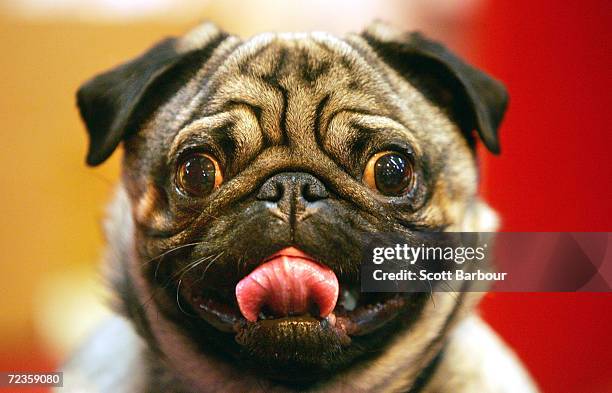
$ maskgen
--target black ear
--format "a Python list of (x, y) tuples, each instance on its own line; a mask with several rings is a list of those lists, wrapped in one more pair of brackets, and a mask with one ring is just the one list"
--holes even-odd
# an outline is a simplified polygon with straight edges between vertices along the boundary
[[(470, 141), (472, 131), (476, 129), (485, 146), (496, 155), (500, 152), (498, 129), (508, 105), (508, 94), (503, 84), (479, 70), (465, 63), (440, 44), (424, 37), (419, 33), (402, 34), (394, 31), (382, 23), (376, 23), (361, 34), (382, 59), (406, 77), (419, 81), (425, 81), (429, 88), (433, 79), (438, 86), (443, 86), (450, 93), (451, 109), (460, 126)], [(428, 92), (439, 98), (444, 95)]]
[(77, 93), (77, 102), (82, 118), (86, 125), (90, 139), (89, 149), (86, 159), (88, 165), (98, 165), (107, 159), (122, 140), (132, 134), (144, 119), (167, 98), (173, 78), (177, 78), (202, 65), (210, 55), (212, 51), (227, 35), (210, 24), (203, 24), (180, 39), (170, 38), (157, 44), (140, 56), (109, 71), (99, 75), (88, 81), (80, 87)]

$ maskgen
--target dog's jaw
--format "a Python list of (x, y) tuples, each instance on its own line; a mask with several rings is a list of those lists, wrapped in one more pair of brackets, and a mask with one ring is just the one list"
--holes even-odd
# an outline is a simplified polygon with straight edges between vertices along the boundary
[[(190, 339), (158, 310), (155, 302), (140, 301), (140, 306), (134, 305), (135, 299), (150, 299), (154, 289), (142, 274), (139, 261), (134, 252), (134, 226), (131, 213), (132, 207), (124, 188), (120, 186), (110, 207), (106, 230), (110, 248), (114, 253), (107, 258), (109, 278), (115, 287), (118, 297), (116, 305), (119, 312), (129, 318), (138, 332), (171, 372), (190, 386), (194, 386), (194, 391), (209, 391), (212, 385), (221, 391), (251, 391), (290, 392), (290, 388), (257, 375), (243, 368), (197, 350)], [(470, 314), (480, 299), (483, 293), (462, 293), (456, 294), (439, 292), (434, 294), (432, 299), (425, 307), (421, 316), (411, 328), (396, 335), (384, 356), (375, 362), (361, 362), (312, 388), (314, 392), (348, 392), (395, 391), (410, 387), (420, 371), (439, 351), (448, 332), (466, 316)], [(473, 232), (483, 229), (478, 225), (489, 223), (490, 209), (481, 201), (479, 207), (475, 207), (466, 223)], [(479, 214), (486, 219), (479, 223)]]

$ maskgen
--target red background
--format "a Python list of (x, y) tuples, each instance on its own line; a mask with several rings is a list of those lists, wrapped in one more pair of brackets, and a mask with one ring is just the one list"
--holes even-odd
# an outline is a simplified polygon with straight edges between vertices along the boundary
[[(612, 139), (609, 123), (611, 97), (610, 72), (610, 29), (612, 10), (606, 1), (491, 1), (480, 17), (476, 35), (480, 47), (478, 63), (507, 84), (512, 101), (501, 131), (502, 155), (494, 157), (482, 152), (484, 170), (482, 188), (484, 196), (502, 216), (503, 231), (612, 231), (612, 167), (609, 155)], [(612, 392), (612, 338), (609, 331), (612, 326), (612, 296), (607, 294), (503, 294), (488, 294), (482, 306), (484, 316), (519, 354), (545, 392)]]

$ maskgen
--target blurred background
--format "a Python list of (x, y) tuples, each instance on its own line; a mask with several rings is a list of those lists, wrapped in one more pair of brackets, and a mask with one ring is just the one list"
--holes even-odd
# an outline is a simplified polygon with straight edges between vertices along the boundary
[[(502, 128), (502, 155), (494, 158), (481, 151), (483, 195), (501, 213), (504, 231), (612, 231), (612, 142), (608, 108), (611, 101), (611, 56), (609, 46), (612, 9), (608, 2), (597, 0), (574, 2), (515, 0), (310, 1), (306, 2), (274, 0), (247, 1), (99, 0), (5, 0), (0, 2), (0, 305), (0, 371), (52, 370), (108, 312), (104, 304), (108, 296), (98, 273), (104, 240), (100, 225), (118, 173), (119, 153), (97, 169), (84, 166), (86, 135), (75, 107), (74, 93), (82, 81), (137, 54), (164, 36), (181, 34), (202, 20), (211, 20), (229, 32), (246, 37), (262, 31), (299, 31), (324, 30), (339, 34), (359, 30), (376, 17), (408, 30), (422, 30), (505, 82), (511, 94), (511, 106)], [(612, 392), (612, 335), (612, 296), (608, 294), (498, 294), (489, 294), (480, 308), (484, 316), (516, 350), (545, 392)]]

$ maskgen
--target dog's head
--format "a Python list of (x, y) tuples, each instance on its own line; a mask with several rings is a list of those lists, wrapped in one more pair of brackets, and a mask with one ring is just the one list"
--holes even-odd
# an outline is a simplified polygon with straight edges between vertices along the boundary
[[(154, 351), (166, 358), (187, 378), (239, 378), (231, 365), (245, 366), (249, 373), (291, 383), (333, 380), (330, 373), (361, 369), (355, 380), (368, 378), (366, 363), (391, 371), (408, 361), (417, 362), (446, 330), (463, 303), (456, 297), (441, 299), (435, 309), (429, 309), (428, 294), (376, 295), (358, 293), (363, 236), (391, 232), (418, 241), (421, 232), (452, 230), (489, 230), (479, 225), (486, 210), (476, 196), (477, 176), (474, 147), (478, 135), (488, 150), (499, 152), (497, 130), (506, 106), (506, 92), (500, 83), (459, 60), (442, 46), (417, 34), (400, 34), (381, 24), (342, 39), (325, 34), (263, 34), (244, 42), (206, 23), (181, 38), (165, 40), (139, 57), (89, 81), (78, 91), (78, 105), (91, 137), (87, 163), (100, 165), (122, 141), (124, 148), (122, 186), (114, 220), (122, 270), (119, 287), (127, 311)], [(400, 342), (409, 342), (401, 351), (393, 349)]]

